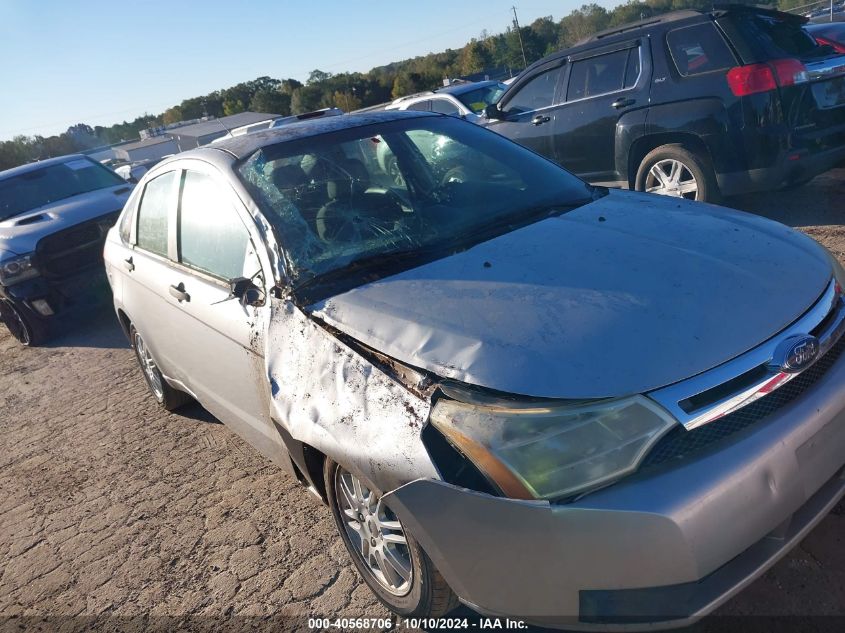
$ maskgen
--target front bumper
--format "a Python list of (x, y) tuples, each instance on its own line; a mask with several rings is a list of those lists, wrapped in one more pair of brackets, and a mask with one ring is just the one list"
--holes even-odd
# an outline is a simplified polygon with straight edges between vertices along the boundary
[[(0, 298), (7, 299), (32, 318), (47, 322), (59, 315), (65, 315), (108, 302), (109, 290), (104, 267), (93, 267), (59, 279), (37, 277), (6, 287), (0, 285)], [(52, 314), (45, 314), (34, 306), (33, 301), (46, 301)]]
[(569, 504), (514, 501), (465, 490), (438, 481), (417, 479), (384, 497), (463, 601), (485, 613), (518, 617), (539, 625), (578, 628), (645, 628), (677, 626), (710, 612), (755, 579), (791, 549), (845, 495), (845, 360), (844, 356), (801, 396), (750, 428), (728, 439), (727, 444), (680, 463), (635, 476)]

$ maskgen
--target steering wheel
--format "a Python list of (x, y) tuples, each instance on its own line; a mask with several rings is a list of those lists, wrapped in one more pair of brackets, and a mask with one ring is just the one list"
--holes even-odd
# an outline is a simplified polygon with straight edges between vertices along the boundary
[(381, 233), (387, 233), (394, 229), (395, 221), (387, 221), (382, 218), (364, 214), (347, 203), (339, 201), (331, 201), (322, 207), (318, 212), (315, 220), (315, 224), (318, 236), (324, 243), (345, 243), (360, 242), (373, 237)]

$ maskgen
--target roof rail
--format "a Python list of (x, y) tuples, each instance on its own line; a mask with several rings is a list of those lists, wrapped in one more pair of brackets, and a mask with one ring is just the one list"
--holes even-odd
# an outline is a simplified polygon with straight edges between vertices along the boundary
[(403, 96), (396, 99), (391, 102), (390, 105), (398, 104), (408, 99), (414, 98), (431, 94), (434, 92), (428, 89), (427, 91), (423, 91)]
[(594, 34), (578, 42), (575, 46), (587, 43), (601, 40), (608, 37), (632, 31), (656, 24), (684, 19), (704, 14), (703, 11), (687, 9), (670, 12), (654, 16), (601, 31)]

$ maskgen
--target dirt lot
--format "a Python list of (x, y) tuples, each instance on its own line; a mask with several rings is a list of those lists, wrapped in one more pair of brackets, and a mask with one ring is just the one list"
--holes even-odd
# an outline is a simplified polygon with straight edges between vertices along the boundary
[[(379, 617), (387, 615), (353, 571), (326, 508), (196, 405), (175, 416), (159, 410), (148, 396), (133, 357), (111, 312), (105, 311), (41, 349), (23, 349), (0, 327), (0, 620), (0, 631), (29, 629), (56, 630), (143, 630), (149, 628), (241, 629), (306, 629), (302, 616)], [(718, 612), (724, 615), (845, 615), (845, 507), (841, 503), (791, 555)], [(727, 201), (727, 205), (761, 214), (800, 228), (845, 258), (845, 170), (837, 170), (796, 191), (748, 196)], [(726, 620), (712, 619), (699, 628), (720, 628)]]

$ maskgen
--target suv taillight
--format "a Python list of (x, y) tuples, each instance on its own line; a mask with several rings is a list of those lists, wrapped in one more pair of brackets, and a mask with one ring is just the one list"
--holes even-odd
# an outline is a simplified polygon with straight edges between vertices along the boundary
[(726, 76), (730, 88), (735, 96), (744, 96), (773, 90), (779, 86), (790, 86), (806, 82), (808, 79), (807, 68), (798, 59), (779, 59), (766, 63), (758, 63), (735, 67), (729, 70)]

